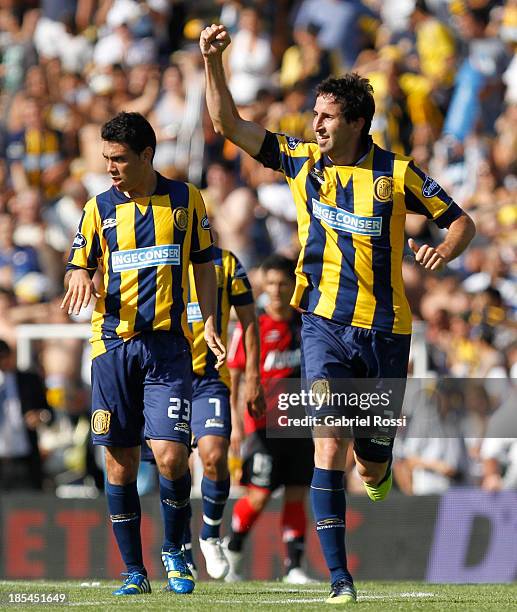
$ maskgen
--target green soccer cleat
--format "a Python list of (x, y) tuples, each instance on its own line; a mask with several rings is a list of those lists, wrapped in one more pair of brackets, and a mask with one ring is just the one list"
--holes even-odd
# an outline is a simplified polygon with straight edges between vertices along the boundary
[(357, 593), (354, 584), (345, 579), (340, 579), (333, 583), (331, 587), (331, 591), (329, 596), (326, 600), (326, 604), (339, 605), (354, 605), (357, 601)]
[(127, 576), (124, 582), (120, 588), (112, 592), (112, 594), (117, 596), (136, 595), (151, 593), (151, 587), (147, 576), (139, 572), (126, 573), (121, 575)]
[(371, 500), (375, 502), (384, 500), (389, 493), (392, 487), (393, 479), (392, 473), (391, 466), (389, 466), (389, 475), (383, 479), (379, 485), (374, 486), (363, 482), (366, 492), (368, 496)]

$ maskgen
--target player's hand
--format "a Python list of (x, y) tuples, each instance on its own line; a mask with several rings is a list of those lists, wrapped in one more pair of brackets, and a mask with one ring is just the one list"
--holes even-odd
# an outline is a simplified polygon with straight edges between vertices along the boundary
[(231, 38), (224, 25), (217, 25), (213, 24), (207, 27), (201, 32), (199, 44), (202, 55), (206, 58), (213, 56), (221, 55), (226, 47), (231, 43)]
[(415, 255), (415, 259), (420, 265), (426, 269), (434, 271), (442, 270), (446, 265), (447, 261), (445, 257), (438, 252), (435, 248), (425, 244), (419, 247), (414, 240), (410, 238), (408, 241), (409, 246)]
[(72, 314), (79, 315), (81, 308), (87, 308), (90, 303), (92, 296), (99, 299), (100, 295), (97, 290), (87, 271), (82, 269), (72, 270), (69, 281), (67, 291), (61, 304), (61, 309), (68, 309), (68, 315)]
[(204, 337), (208, 347), (216, 357), (217, 361), (215, 365), (216, 370), (219, 370), (224, 363), (226, 356), (226, 349), (221, 339), (217, 333), (210, 327), (205, 324), (205, 328)]
[(247, 377), (245, 387), (245, 396), (244, 398), (247, 411), (254, 418), (259, 418), (265, 414), (266, 409), (266, 405), (263, 387), (262, 384), (252, 377)]

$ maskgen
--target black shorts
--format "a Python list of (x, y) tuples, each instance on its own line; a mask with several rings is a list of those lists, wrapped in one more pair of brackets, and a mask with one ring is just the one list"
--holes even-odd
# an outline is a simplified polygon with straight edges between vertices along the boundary
[(267, 438), (265, 429), (261, 429), (250, 434), (244, 443), (243, 454), (243, 463), (241, 484), (265, 488), (273, 491), (282, 485), (289, 486), (309, 486), (311, 482), (314, 468), (314, 447), (311, 439)]

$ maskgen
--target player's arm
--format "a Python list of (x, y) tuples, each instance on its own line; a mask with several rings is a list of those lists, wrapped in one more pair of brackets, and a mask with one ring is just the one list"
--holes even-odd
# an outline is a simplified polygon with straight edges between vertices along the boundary
[(244, 431), (243, 420), (240, 409), (240, 385), (243, 374), (243, 369), (229, 367), (231, 387), (230, 390), (230, 403), (232, 430), (230, 437), (230, 447), (234, 456), (239, 456), (242, 442), (244, 435)]
[(260, 345), (256, 312), (254, 303), (235, 307), (239, 320), (241, 324), (246, 358), (245, 375), (245, 404), (248, 411), (251, 416), (258, 418), (264, 414), (265, 410), (265, 404), (264, 393), (260, 378)]
[(418, 246), (413, 239), (409, 239), (408, 243), (415, 256), (416, 261), (424, 268), (435, 271), (443, 269), (446, 264), (461, 254), (467, 247), (475, 235), (475, 225), (472, 220), (436, 182), (411, 161), (407, 166), (404, 181), (404, 199), (407, 212), (424, 215), (442, 229), (448, 229), (444, 241), (435, 247), (426, 244)]
[(204, 29), (200, 36), (200, 48), (205, 62), (206, 84), (206, 97), (208, 109), (215, 131), (224, 136), (252, 156), (256, 156), (260, 151), (266, 135), (266, 130), (258, 124), (242, 119), (238, 112), (227, 84), (222, 59), (222, 53), (232, 41), (224, 25), (211, 25)]
[(204, 263), (192, 263), (197, 296), (204, 323), (204, 337), (207, 345), (217, 358), (216, 369), (219, 369), (224, 363), (226, 356), (226, 350), (224, 345), (216, 330), (215, 320), (217, 305), (217, 284), (215, 268), (212, 260)]
[(463, 212), (461, 216), (452, 221), (448, 228), (446, 236), (443, 242), (436, 247), (432, 247), (426, 244), (418, 246), (414, 240), (410, 238), (408, 242), (410, 247), (415, 254), (416, 261), (425, 268), (431, 270), (435, 271), (443, 269), (447, 263), (459, 256), (468, 246), (471, 241), (474, 237), (476, 232), (475, 225), (470, 216)]
[(68, 309), (68, 314), (78, 315), (81, 309), (88, 306), (92, 297), (99, 298), (100, 296), (92, 280), (94, 274), (98, 266), (98, 261), (102, 254), (97, 230), (99, 222), (95, 199), (91, 199), (86, 205), (75, 237), (72, 245), (65, 273), (64, 283), (66, 292), (61, 304), (61, 309)]

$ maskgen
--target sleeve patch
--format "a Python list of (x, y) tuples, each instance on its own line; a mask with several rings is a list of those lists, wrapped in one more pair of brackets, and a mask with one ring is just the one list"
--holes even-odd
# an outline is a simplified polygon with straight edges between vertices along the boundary
[(426, 176), (424, 181), (422, 185), (422, 195), (426, 198), (431, 198), (436, 196), (442, 189), (440, 185), (434, 180), (430, 176)]
[(303, 142), (299, 139), (291, 136), (286, 136), (286, 140), (287, 146), (290, 150), (295, 150), (300, 143)]
[(87, 241), (84, 235), (79, 232), (75, 235), (72, 245), (72, 249), (79, 249), (83, 248), (87, 245)]
[(211, 229), (210, 228), (210, 224), (207, 215), (205, 215), (202, 219), (200, 224), (202, 229), (207, 230)]

